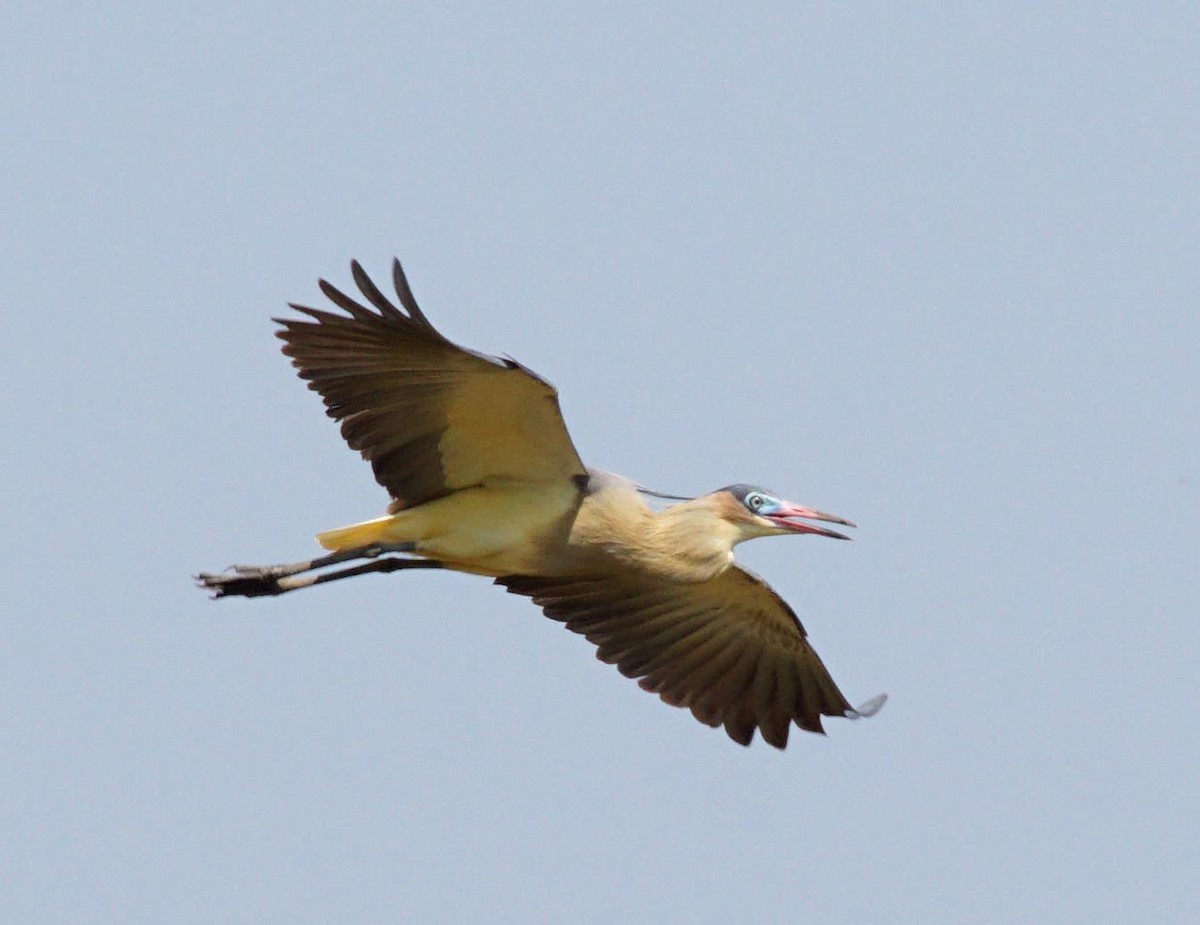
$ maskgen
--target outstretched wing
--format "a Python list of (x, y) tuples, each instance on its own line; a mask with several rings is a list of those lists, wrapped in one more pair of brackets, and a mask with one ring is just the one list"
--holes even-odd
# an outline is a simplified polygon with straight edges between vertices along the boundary
[(515, 361), (488, 356), (455, 345), (436, 330), (417, 305), (398, 260), (393, 263), (393, 280), (401, 309), (384, 296), (355, 260), (351, 265), (354, 281), (371, 308), (349, 297), (324, 280), (318, 281), (323, 294), (345, 314), (291, 304), (308, 319), (273, 319), (283, 327), (277, 333), (299, 374), (323, 397), (329, 416), (341, 422), (342, 436), (371, 463), (377, 481), (389, 491), (398, 507), (409, 507), (488, 480), (509, 479), (531, 482), (581, 481), (587, 473), (568, 434), (553, 386)]
[(712, 580), (677, 584), (647, 572), (628, 570), (605, 575), (559, 578), (508, 576), (496, 580), (513, 593), (529, 596), (548, 615), (598, 646), (597, 656), (670, 704), (689, 708), (699, 721), (714, 727), (722, 725), (733, 740), (747, 746), (759, 728), (765, 741), (781, 749), (786, 746), (791, 722), (811, 732), (823, 732), (821, 716), (859, 716), (878, 709), (883, 700), (872, 701), (859, 712), (852, 708), (805, 637), (806, 633), (794, 612), (759, 576), (734, 564)]

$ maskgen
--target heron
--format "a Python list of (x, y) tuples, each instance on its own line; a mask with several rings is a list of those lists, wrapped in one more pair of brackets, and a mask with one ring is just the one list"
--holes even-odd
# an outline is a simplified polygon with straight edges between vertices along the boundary
[(791, 502), (762, 487), (740, 482), (697, 497), (662, 494), (619, 475), (584, 466), (565, 425), (555, 387), (520, 362), (463, 348), (442, 335), (419, 308), (398, 258), (392, 265), (393, 302), (354, 260), (350, 271), (364, 302), (357, 301), (321, 278), (318, 285), (335, 310), (289, 304), (299, 317), (275, 318), (284, 353), (321, 399), (349, 445), (366, 459), (391, 500), (383, 516), (317, 534), (324, 556), (279, 566), (231, 566), (223, 572), (197, 574), (198, 584), (218, 597), (268, 597), (363, 574), (416, 569), (444, 569), (488, 577), (511, 593), (528, 597), (548, 616), (595, 644), (597, 656), (670, 705), (687, 708), (702, 724), (723, 728), (733, 741), (748, 746), (756, 733), (778, 750), (787, 747), (790, 726), (823, 734), (822, 717), (860, 718), (879, 711), (886, 694), (852, 708), (815, 651), (797, 614), (763, 579), (734, 560), (735, 545), (760, 536), (809, 535), (849, 539), (821, 523), (855, 527), (844, 518)]

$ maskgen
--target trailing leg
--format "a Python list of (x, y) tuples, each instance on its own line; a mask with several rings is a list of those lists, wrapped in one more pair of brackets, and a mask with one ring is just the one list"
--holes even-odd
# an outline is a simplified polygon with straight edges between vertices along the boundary
[[(373, 571), (389, 572), (401, 568), (440, 567), (439, 563), (421, 559), (393, 559), (379, 560), (375, 557), (388, 553), (411, 553), (414, 548), (412, 543), (398, 544), (378, 544), (340, 551), (312, 559), (290, 564), (263, 566), (234, 565), (222, 573), (200, 573), (194, 577), (200, 586), (215, 591), (215, 597), (232, 596), (268, 596), (336, 578)], [(293, 577), (335, 564), (360, 558), (375, 559), (378, 567), (349, 569), (303, 580)], [(389, 563), (412, 563), (395, 565)], [(390, 565), (382, 566), (383, 561)]]

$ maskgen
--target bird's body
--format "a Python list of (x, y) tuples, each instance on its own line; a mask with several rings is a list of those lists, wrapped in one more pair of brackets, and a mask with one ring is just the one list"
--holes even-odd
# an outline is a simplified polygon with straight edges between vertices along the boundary
[(674, 582), (704, 581), (716, 576), (733, 562), (732, 546), (740, 540), (735, 528), (712, 510), (726, 508), (725, 495), (703, 496), (655, 512), (633, 482), (614, 474), (592, 469), (579, 484), (543, 484), (510, 480), (466, 489), (392, 514), (317, 534), (318, 543), (332, 553), (377, 545), (412, 545), (412, 553), (441, 563), (446, 568), (494, 577), (516, 574), (552, 576), (638, 569)]
[(318, 534), (317, 540), (325, 549), (335, 552), (377, 545), (412, 545), (414, 554), (440, 562), (447, 568), (494, 577), (510, 574), (537, 574), (556, 568), (566, 559), (572, 527), (571, 513), (579, 507), (579, 492), (574, 486), (507, 481), (468, 488), (379, 518)]
[[(697, 718), (747, 745), (758, 728), (769, 743), (783, 748), (792, 722), (809, 731), (822, 731), (821, 716), (865, 716), (882, 706), (882, 697), (854, 711), (833, 682), (791, 608), (761, 579), (734, 563), (733, 546), (756, 536), (808, 533), (846, 537), (803, 520), (850, 522), (784, 501), (764, 489), (741, 483), (658, 510), (647, 504), (642, 487), (618, 475), (585, 468), (569, 438), (553, 387), (522, 365), (460, 348), (438, 333), (419, 310), (397, 261), (392, 275), (403, 311), (384, 296), (355, 262), (354, 279), (374, 311), (322, 281), (321, 289), (346, 315), (294, 305), (307, 319), (280, 319), (284, 351), (323, 399), (349, 444), (371, 462), (377, 479), (393, 497), (386, 516), (318, 534), (327, 556), (288, 566), (235, 567), (232, 574), (198, 576), (216, 595), (272, 595), (357, 574), (421, 567), (443, 568), (491, 577), (513, 593), (529, 596), (550, 616), (597, 644), (599, 656), (671, 704), (690, 707)], [(317, 569), (357, 559), (370, 560), (353, 568), (315, 574)]]

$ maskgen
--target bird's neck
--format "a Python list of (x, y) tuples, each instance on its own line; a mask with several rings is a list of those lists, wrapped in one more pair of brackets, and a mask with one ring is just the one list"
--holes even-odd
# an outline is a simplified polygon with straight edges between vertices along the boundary
[(658, 514), (654, 519), (646, 553), (650, 566), (678, 580), (689, 581), (707, 580), (723, 572), (733, 561), (732, 548), (739, 538), (736, 527), (715, 515), (703, 498), (672, 506)]
[(648, 571), (673, 581), (689, 582), (709, 580), (728, 568), (732, 561), (732, 546), (740, 539), (736, 527), (714, 510), (711, 498), (705, 497), (674, 505), (660, 512), (653, 512), (634, 491), (593, 494), (586, 497), (572, 527), (570, 541), (559, 567), (566, 572), (590, 561), (597, 553), (604, 559), (615, 559), (626, 566)]

